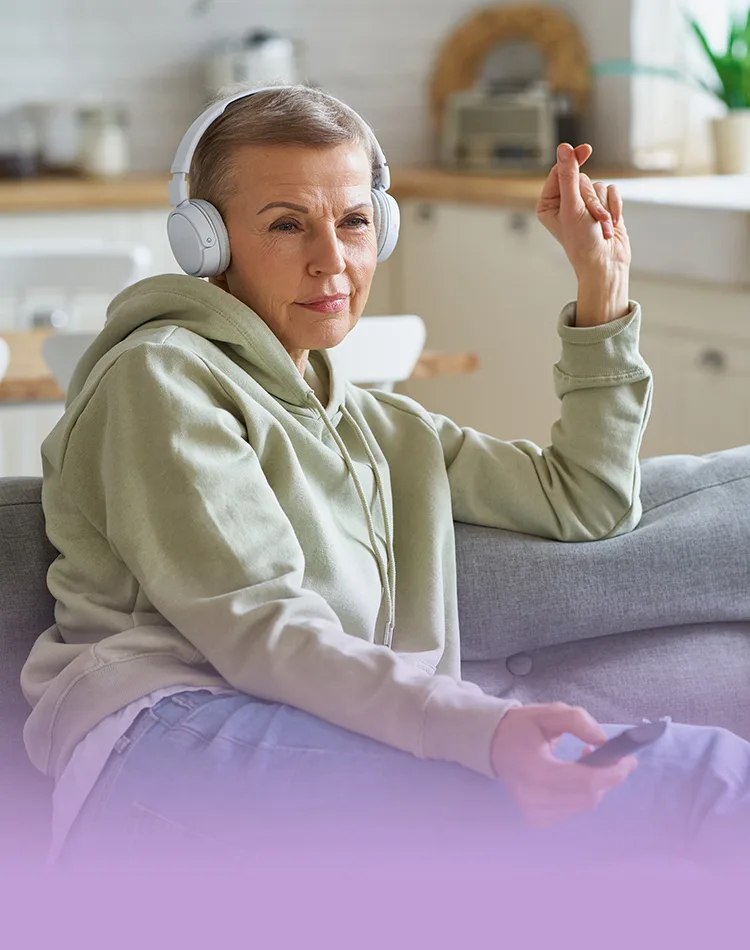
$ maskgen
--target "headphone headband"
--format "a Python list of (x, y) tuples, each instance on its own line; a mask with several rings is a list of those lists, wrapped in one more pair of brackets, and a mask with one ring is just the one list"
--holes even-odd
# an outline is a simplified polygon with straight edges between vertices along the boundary
[[(235, 94), (213, 104), (195, 119), (184, 135), (178, 147), (170, 170), (172, 177), (168, 186), (169, 201), (174, 208), (189, 200), (186, 176), (189, 174), (191, 162), (202, 136), (210, 125), (234, 102), (264, 92), (288, 89), (290, 86), (269, 86)], [(372, 169), (372, 189), (386, 191), (390, 186), (390, 173), (384, 153), (373, 132), (372, 139), (375, 153)], [(359, 120), (364, 121), (354, 110), (336, 98), (331, 96), (330, 98)]]

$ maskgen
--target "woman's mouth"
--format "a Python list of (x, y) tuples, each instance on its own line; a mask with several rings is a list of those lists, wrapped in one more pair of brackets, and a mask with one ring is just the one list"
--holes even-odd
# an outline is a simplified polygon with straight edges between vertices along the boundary
[(343, 294), (321, 297), (313, 300), (298, 303), (298, 305), (321, 313), (337, 313), (343, 311), (348, 306), (349, 295)]

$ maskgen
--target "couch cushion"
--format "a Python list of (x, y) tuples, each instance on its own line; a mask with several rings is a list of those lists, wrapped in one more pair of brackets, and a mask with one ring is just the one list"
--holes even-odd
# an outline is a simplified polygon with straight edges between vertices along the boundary
[(10, 822), (9, 830), (0, 828), (6, 842), (9, 834), (17, 832), (22, 814), (33, 815), (31, 831), (42, 839), (46, 833), (47, 817), (40, 803), (46, 798), (47, 782), (29, 764), (22, 741), (22, 730), (29, 708), (21, 692), (19, 682), (20, 670), (37, 636), (53, 623), (53, 601), (46, 587), (46, 571), (56, 554), (46, 537), (40, 500), (41, 480), (33, 478), (0, 478), (0, 759), (4, 778), (0, 785), (0, 823)]

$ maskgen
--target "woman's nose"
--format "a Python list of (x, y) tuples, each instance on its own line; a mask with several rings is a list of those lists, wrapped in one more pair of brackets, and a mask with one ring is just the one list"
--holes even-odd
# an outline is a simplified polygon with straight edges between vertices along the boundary
[(336, 228), (332, 226), (317, 234), (311, 243), (308, 267), (310, 273), (315, 276), (320, 276), (326, 274), (332, 275), (341, 273), (347, 268), (340, 240), (336, 232)]

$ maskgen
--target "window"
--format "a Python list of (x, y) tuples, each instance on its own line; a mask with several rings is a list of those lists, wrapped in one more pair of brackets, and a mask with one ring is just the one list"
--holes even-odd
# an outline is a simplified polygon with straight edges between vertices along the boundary
[[(675, 168), (685, 172), (709, 170), (713, 161), (710, 119), (723, 113), (723, 104), (696, 86), (663, 77), (636, 74), (632, 79), (631, 118), (631, 149), (633, 162), (644, 169)], [(684, 12), (688, 12), (698, 20), (712, 45), (721, 46), (726, 42), (731, 11), (747, 12), (750, 0), (634, 0), (632, 21), (633, 61), (639, 65), (654, 66), (696, 75), (713, 82), (714, 74), (685, 20)]]

